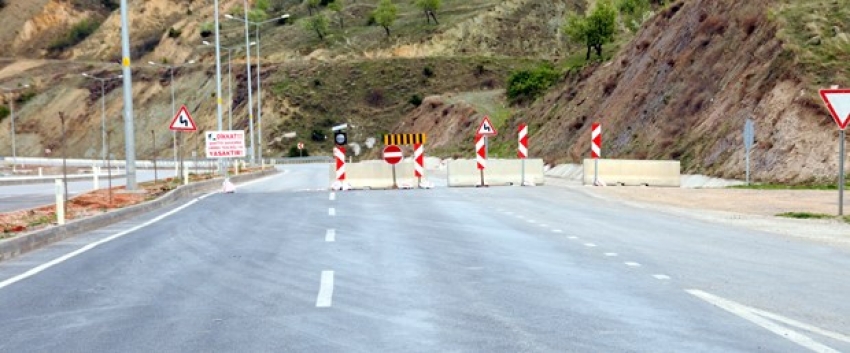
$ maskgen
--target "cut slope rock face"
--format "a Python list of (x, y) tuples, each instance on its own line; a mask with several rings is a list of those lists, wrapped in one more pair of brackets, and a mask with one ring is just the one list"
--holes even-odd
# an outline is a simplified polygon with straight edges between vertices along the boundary
[[(752, 117), (756, 124), (756, 145), (752, 153), (752, 167), (756, 180), (796, 182), (815, 180), (833, 180), (837, 172), (837, 130), (825, 109), (811, 98), (815, 94), (797, 76), (795, 58), (776, 37), (778, 26), (768, 19), (768, 11), (775, 1), (692, 0), (676, 2), (662, 10), (646, 23), (636, 36), (611, 62), (568, 74), (565, 82), (516, 116), (529, 118), (534, 140), (550, 142), (532, 144), (531, 153), (553, 162), (576, 162), (589, 155), (590, 124), (598, 120), (603, 126), (603, 158), (664, 159), (682, 160), (683, 172), (705, 173), (728, 178), (743, 178), (745, 168), (742, 132), (745, 120)], [(519, 124), (519, 118), (514, 118), (512, 125)]]

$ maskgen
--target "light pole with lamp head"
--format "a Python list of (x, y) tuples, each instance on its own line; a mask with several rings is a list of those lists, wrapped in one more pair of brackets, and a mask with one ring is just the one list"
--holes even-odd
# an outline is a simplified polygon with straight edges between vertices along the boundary
[[(229, 102), (228, 129), (231, 130), (233, 129), (232, 120), (233, 107), (232, 78), (232, 50), (238, 50), (244, 46), (233, 46), (235, 47), (219, 46), (227, 51), (228, 59), (228, 88)], [(202, 44), (208, 46), (213, 46), (213, 44), (207, 41), (202, 41)], [(250, 45), (255, 45), (255, 42), (251, 42)]]
[[(170, 76), (171, 104), (172, 116), (173, 118), (176, 114), (175, 100), (174, 77), (174, 69), (177, 68), (193, 64), (196, 62), (193, 60), (192, 60), (180, 65), (168, 65), (158, 64), (152, 61), (149, 61), (148, 64), (155, 67), (162, 67), (168, 69)], [(178, 171), (178, 159), (177, 136), (177, 132), (172, 132), (173, 136), (173, 154), (175, 169), (175, 173), (178, 177), (182, 178), (182, 174)]]
[[(14, 99), (13, 97), (10, 101), (11, 127), (10, 131), (11, 135), (12, 150), (13, 160), (13, 171), (15, 171), (16, 166), (17, 162), (16, 143), (15, 113)], [(11, 92), (16, 90), (30, 87), (30, 84), (25, 84), (16, 88), (12, 88), (0, 87), (0, 90), (7, 92)]]
[(83, 73), (82, 76), (99, 81), (101, 85), (101, 106), (102, 110), (101, 133), (101, 146), (102, 144), (101, 154), (102, 162), (105, 162), (106, 158), (107, 151), (106, 144), (106, 135), (105, 122), (106, 118), (105, 113), (105, 82), (110, 80), (117, 79), (122, 79), (124, 75), (119, 75), (111, 77), (103, 78), (96, 77), (91, 75), (87, 73)]
[[(263, 149), (262, 116), (262, 104), (261, 75), (260, 62), (261, 58), (260, 53), (260, 48), (261, 44), (259, 27), (264, 24), (282, 19), (286, 19), (290, 17), (288, 13), (276, 18), (264, 21), (256, 22), (248, 20), (247, 14), (245, 20), (231, 16), (226, 18), (240, 21), (246, 23), (246, 36), (247, 38), (248, 24), (254, 25), (255, 26), (257, 46), (257, 59), (258, 63), (257, 68), (257, 87), (258, 93), (257, 98), (258, 104), (257, 103), (258, 130), (257, 138), (258, 140), (258, 151), (260, 160), (262, 161)], [(253, 143), (252, 145), (252, 151), (253, 149)]]

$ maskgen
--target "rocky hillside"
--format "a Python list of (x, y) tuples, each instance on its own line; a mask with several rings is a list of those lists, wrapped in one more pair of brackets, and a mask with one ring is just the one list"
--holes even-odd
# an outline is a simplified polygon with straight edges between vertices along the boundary
[[(848, 70), (846, 64), (839, 64), (848, 54), (846, 3), (823, 1), (820, 8), (807, 1), (767, 1), (691, 0), (674, 2), (651, 18), (628, 44), (610, 61), (567, 72), (562, 82), (528, 107), (517, 112), (506, 125), (512, 130), (521, 121), (529, 122), (532, 133), (531, 153), (552, 162), (576, 162), (589, 155), (590, 123), (600, 121), (603, 126), (603, 155), (609, 158), (660, 159), (680, 159), (685, 172), (698, 172), (724, 177), (743, 178), (745, 163), (742, 131), (745, 120), (752, 117), (756, 124), (756, 146), (751, 154), (755, 179), (794, 182), (834, 180), (837, 172), (838, 144), (836, 127), (817, 95), (817, 89), (833, 84), (847, 86)], [(507, 144), (514, 136), (503, 136)]]

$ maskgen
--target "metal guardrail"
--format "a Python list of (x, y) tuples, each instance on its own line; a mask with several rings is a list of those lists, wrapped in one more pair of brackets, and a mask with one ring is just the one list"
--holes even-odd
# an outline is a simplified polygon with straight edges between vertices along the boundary
[(282, 158), (278, 158), (272, 159), (275, 164), (313, 164), (326, 163), (328, 164), (333, 163), (334, 159), (330, 156), (313, 156), (309, 157), (300, 157)]

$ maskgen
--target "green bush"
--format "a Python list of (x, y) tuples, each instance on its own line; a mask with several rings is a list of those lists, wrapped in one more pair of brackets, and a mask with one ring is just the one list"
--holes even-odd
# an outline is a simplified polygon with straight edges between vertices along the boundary
[(422, 98), (420, 95), (416, 94), (414, 94), (408, 101), (410, 104), (416, 107), (419, 107), (422, 103)]
[(201, 25), (200, 29), (200, 33), (201, 37), (206, 38), (213, 34), (214, 26), (214, 24), (210, 22), (205, 22)]
[(170, 27), (168, 31), (168, 37), (171, 38), (178, 38), (182, 35), (182, 31), (173, 27)]
[(101, 23), (96, 20), (84, 19), (72, 27), (70, 31), (64, 36), (52, 42), (48, 47), (49, 50), (54, 51), (62, 51), (74, 46), (74, 45), (78, 44), (84, 40), (98, 29)]
[(291, 146), (288, 152), (288, 157), (301, 157), (301, 156), (305, 157), (309, 156), (309, 152), (306, 148), (300, 151), (298, 150), (297, 146)]
[(9, 107), (5, 106), (0, 106), (0, 121), (2, 121), (10, 115), (10, 111)]
[(512, 72), (508, 79), (507, 86), (507, 97), (514, 103), (534, 99), (541, 95), (559, 80), (560, 75), (555, 69), (548, 65), (542, 65), (538, 67), (530, 70), (523, 70)]

